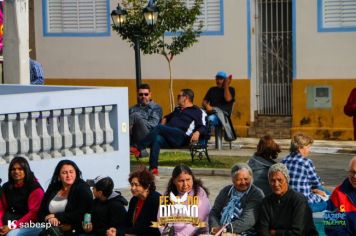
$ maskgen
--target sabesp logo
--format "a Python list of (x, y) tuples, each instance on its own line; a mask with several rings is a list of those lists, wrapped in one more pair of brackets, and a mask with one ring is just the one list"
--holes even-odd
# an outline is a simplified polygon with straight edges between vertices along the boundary
[(7, 222), (8, 228), (12, 230), (17, 228), (16, 224), (17, 220), (12, 220), (14, 221), (8, 220), (8, 224)]

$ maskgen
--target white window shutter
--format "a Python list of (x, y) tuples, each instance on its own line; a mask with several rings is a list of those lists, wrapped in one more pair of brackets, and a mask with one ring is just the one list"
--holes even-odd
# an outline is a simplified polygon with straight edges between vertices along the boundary
[(106, 32), (108, 28), (107, 21), (107, 0), (48, 0), (47, 9), (48, 27), (47, 29), (48, 33), (99, 33)]
[(355, 27), (356, 25), (356, 0), (324, 0), (323, 5), (323, 24), (324, 28), (334, 28)]
[[(203, 32), (212, 31), (220, 31), (221, 29), (221, 21), (220, 0), (204, 0), (202, 4), (201, 11), (201, 15), (197, 17), (197, 21), (196, 26), (198, 26), (200, 21), (201, 22), (203, 23), (203, 29), (202, 27)], [(194, 0), (185, 0), (188, 8), (193, 6)]]

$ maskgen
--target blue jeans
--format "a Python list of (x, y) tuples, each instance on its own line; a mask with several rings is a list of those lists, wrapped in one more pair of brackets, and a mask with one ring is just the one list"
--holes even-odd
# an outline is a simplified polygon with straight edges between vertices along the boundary
[(178, 128), (171, 127), (164, 125), (159, 125), (152, 129), (149, 134), (145, 137), (139, 142), (138, 149), (141, 150), (147, 147), (150, 147), (150, 159), (149, 161), (150, 169), (158, 167), (158, 159), (161, 147), (180, 147), (184, 146), (187, 142), (187, 137), (184, 131)]
[(212, 114), (208, 116), (208, 120), (211, 125), (215, 127), (217, 126), (221, 126), (221, 123), (219, 119), (216, 115), (217, 114)]

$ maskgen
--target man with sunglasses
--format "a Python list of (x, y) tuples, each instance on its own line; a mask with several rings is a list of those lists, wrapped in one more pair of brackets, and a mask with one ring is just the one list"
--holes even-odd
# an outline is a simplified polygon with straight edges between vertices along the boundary
[(150, 158), (149, 162), (150, 168), (153, 174), (158, 175), (158, 160), (161, 147), (181, 147), (193, 142), (199, 141), (199, 138), (207, 134), (206, 127), (206, 113), (201, 109), (193, 104), (194, 96), (194, 92), (190, 89), (182, 89), (178, 95), (178, 105), (173, 112), (167, 115), (162, 119), (161, 124), (152, 129), (149, 134), (140, 141), (134, 153), (137, 158), (142, 157), (142, 152), (146, 147), (150, 147)]
[[(139, 141), (143, 139), (153, 128), (157, 126), (162, 118), (162, 110), (161, 106), (156, 103), (151, 99), (151, 95), (150, 86), (147, 84), (140, 84), (138, 91), (138, 103), (129, 109), (129, 117), (130, 139), (130, 147), (131, 145), (130, 152), (133, 153), (136, 149), (132, 147), (136, 147), (138, 145)], [(147, 157), (148, 155), (147, 151), (143, 150), (139, 157)]]
[(328, 235), (356, 235), (356, 155), (349, 161), (348, 172), (348, 176), (339, 186), (335, 188), (328, 202), (327, 210), (330, 210), (324, 214), (324, 220), (331, 224), (325, 224), (325, 233)]

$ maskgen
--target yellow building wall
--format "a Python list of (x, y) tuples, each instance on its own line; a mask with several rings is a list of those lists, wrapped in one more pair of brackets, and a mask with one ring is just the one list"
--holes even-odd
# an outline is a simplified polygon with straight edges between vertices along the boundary
[[(352, 118), (345, 115), (343, 111), (344, 106), (351, 91), (356, 85), (356, 79), (336, 79), (295, 79), (293, 82), (292, 111), (292, 127), (291, 131), (292, 135), (298, 132), (303, 132), (309, 134), (315, 139), (321, 139), (326, 140), (330, 139), (335, 140), (352, 140), (353, 134)], [(307, 86), (313, 86), (315, 85), (326, 85), (332, 87), (332, 105), (330, 109), (307, 109)]]
[[(233, 79), (231, 84), (235, 89), (235, 100), (234, 109), (231, 117), (235, 129), (239, 136), (246, 137), (248, 128), (250, 124), (250, 81), (247, 79)], [(60, 85), (83, 86), (98, 86), (129, 87), (129, 106), (135, 105), (136, 101), (135, 80), (129, 79), (122, 79), (118, 80), (110, 79), (46, 79), (46, 85)], [(215, 79), (203, 80), (185, 79), (187, 80), (174, 80), (174, 94), (177, 95), (181, 88), (192, 88), (195, 94), (194, 104), (201, 106), (203, 98), (209, 88), (215, 85)], [(159, 79), (154, 80), (152, 79), (145, 79), (142, 83), (148, 83), (151, 88), (152, 96), (153, 100), (162, 106), (163, 110), (163, 114), (167, 114), (170, 112), (169, 107), (169, 96), (168, 92), (169, 84), (169, 80)]]

